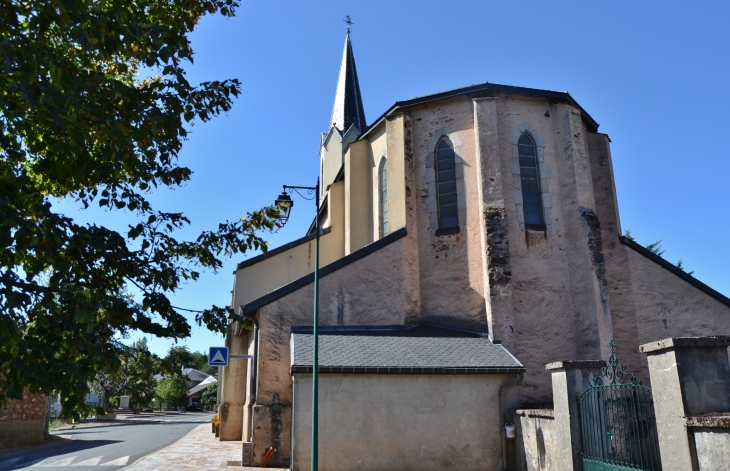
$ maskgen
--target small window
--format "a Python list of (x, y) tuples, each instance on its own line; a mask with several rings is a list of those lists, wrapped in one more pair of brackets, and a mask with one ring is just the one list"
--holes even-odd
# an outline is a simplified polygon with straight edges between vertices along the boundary
[(457, 196), (455, 168), (455, 154), (452, 142), (447, 138), (443, 138), (437, 145), (435, 158), (437, 178), (438, 216), (439, 230), (459, 227), (458, 217)]
[(524, 221), (527, 228), (538, 229), (544, 229), (545, 224), (542, 205), (542, 197), (540, 185), (540, 179), (536, 154), (536, 147), (532, 138), (527, 134), (522, 134), (518, 141), (518, 149), (523, 202)]
[(380, 238), (388, 234), (388, 188), (387, 184), (388, 180), (387, 167), (387, 159), (382, 157), (379, 169), (379, 207), (380, 215), (379, 213), (380, 227)]

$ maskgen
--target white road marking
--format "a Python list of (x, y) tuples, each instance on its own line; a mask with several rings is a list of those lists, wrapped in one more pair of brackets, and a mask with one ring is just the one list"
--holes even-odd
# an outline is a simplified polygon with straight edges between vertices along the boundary
[(33, 467), (62, 467), (67, 466), (77, 457), (72, 455), (72, 457), (66, 458), (57, 461), (51, 462), (47, 462), (50, 458), (43, 461), (32, 466)]
[(101, 466), (117, 466), (126, 465), (128, 461), (129, 457), (130, 456), (124, 456), (124, 457), (105, 463), (98, 465)]
[(13, 465), (15, 463), (25, 457), (22, 456), (20, 457), (19, 457), (7, 460), (0, 462), (0, 467), (9, 467)]
[(74, 463), (73, 466), (97, 466), (103, 457), (104, 456), (98, 456), (78, 463)]

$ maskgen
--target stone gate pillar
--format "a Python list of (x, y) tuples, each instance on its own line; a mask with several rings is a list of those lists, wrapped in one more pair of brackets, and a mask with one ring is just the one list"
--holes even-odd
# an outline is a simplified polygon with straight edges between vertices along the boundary
[(555, 430), (557, 457), (557, 469), (564, 471), (582, 471), (580, 428), (579, 412), (577, 399), (589, 386), (595, 377), (602, 376), (602, 368), (607, 364), (602, 360), (587, 360), (583, 361), (562, 361), (548, 364), (545, 368), (551, 372), (553, 393)]
[(727, 349), (730, 344), (730, 336), (718, 336), (714, 337), (684, 337), (670, 338), (642, 345), (640, 351), (647, 354), (653, 397), (661, 460), (663, 471), (681, 471), (696, 470), (698, 467), (695, 455), (694, 438), (687, 426), (687, 418), (712, 413), (730, 412), (730, 363)]

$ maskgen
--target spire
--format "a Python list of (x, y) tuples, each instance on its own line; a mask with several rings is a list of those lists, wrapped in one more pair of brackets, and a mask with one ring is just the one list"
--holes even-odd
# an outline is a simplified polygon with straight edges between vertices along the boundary
[(348, 27), (338, 80), (335, 98), (330, 125), (336, 126), (341, 132), (347, 131), (352, 124), (355, 124), (361, 133), (365, 128), (366, 123), (355, 63), (354, 56), (350, 39), (350, 30)]

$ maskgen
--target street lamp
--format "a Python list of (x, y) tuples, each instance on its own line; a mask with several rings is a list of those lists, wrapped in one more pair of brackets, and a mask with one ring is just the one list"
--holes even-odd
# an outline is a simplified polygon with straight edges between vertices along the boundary
[[(275, 202), (280, 211), (279, 219), (283, 227), (288, 220), (294, 203), (289, 195), (294, 192), (308, 200), (315, 200), (316, 209), (315, 216), (315, 241), (314, 289), (313, 328), (313, 369), (312, 410), (311, 471), (318, 471), (318, 318), (319, 296), (319, 251), (320, 229), (319, 219), (320, 201), (320, 183), (318, 179), (315, 187), (292, 186), (284, 185), (284, 189)], [(315, 194), (311, 197), (308, 197), (298, 191), (303, 189), (309, 195)]]

